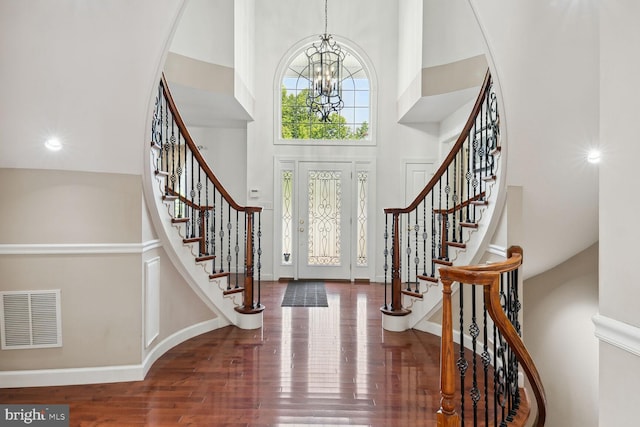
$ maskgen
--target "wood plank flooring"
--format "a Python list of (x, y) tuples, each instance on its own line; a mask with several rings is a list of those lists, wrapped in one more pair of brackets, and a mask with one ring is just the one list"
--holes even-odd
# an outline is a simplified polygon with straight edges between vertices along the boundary
[(262, 285), (262, 301), (266, 306), (263, 329), (248, 331), (228, 326), (196, 337), (173, 348), (156, 362), (144, 381), (124, 383), (14, 389), (0, 389), (0, 403), (70, 404), (70, 426), (333, 426), (435, 426), (435, 412), (439, 406), (439, 337), (413, 330), (397, 333), (382, 330), (380, 307), (384, 301), (383, 286), (379, 284), (359, 285), (332, 282), (326, 283), (329, 308), (280, 307), (287, 283), (267, 282)]

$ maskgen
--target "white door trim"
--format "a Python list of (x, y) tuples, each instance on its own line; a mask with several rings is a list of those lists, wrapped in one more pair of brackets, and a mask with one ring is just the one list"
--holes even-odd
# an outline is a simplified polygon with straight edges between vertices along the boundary
[[(351, 259), (353, 263), (350, 280), (361, 279), (375, 280), (376, 244), (376, 232), (378, 208), (376, 201), (376, 159), (372, 157), (362, 157), (358, 156), (337, 158), (326, 156), (303, 157), (299, 156), (274, 156), (274, 193), (273, 240), (272, 244), (273, 252), (273, 270), (275, 279), (285, 277), (297, 279), (299, 275), (296, 263), (284, 264), (282, 254), (282, 198), (281, 179), (283, 170), (292, 170), (294, 174), (292, 193), (296, 195), (298, 190), (295, 186), (295, 182), (299, 173), (299, 162), (312, 162), (349, 163), (355, 176), (360, 171), (368, 171), (367, 230), (367, 265), (357, 266), (357, 244), (351, 244)], [(351, 209), (355, 216), (357, 210), (357, 188), (355, 188), (357, 180), (353, 178), (352, 183)], [(292, 247), (298, 247), (297, 232), (292, 235)], [(351, 230), (352, 243), (356, 238), (355, 234), (357, 227), (353, 226)], [(297, 216), (297, 211), (293, 214)]]

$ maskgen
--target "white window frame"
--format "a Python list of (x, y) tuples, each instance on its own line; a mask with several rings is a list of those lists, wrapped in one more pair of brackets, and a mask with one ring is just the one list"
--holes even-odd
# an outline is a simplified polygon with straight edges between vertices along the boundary
[(281, 88), (283, 76), (292, 60), (302, 53), (308, 47), (318, 39), (318, 34), (308, 37), (298, 42), (285, 53), (280, 61), (274, 80), (274, 136), (273, 140), (275, 145), (318, 146), (377, 146), (377, 86), (377, 79), (371, 61), (360, 47), (350, 40), (332, 34), (334, 40), (348, 52), (360, 61), (369, 80), (369, 118), (369, 138), (357, 140), (351, 139), (284, 139), (281, 134), (282, 122)]

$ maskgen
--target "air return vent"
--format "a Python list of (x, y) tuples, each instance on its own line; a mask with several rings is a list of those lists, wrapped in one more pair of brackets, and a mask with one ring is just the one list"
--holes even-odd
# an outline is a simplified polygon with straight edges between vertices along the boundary
[(56, 347), (62, 347), (60, 304), (60, 290), (45, 290), (43, 291), (20, 291), (0, 292), (0, 323), (1, 349), (26, 349)]

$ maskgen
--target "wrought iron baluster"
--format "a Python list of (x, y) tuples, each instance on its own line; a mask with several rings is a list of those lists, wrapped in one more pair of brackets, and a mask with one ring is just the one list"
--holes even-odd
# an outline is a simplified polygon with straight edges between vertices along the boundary
[[(506, 274), (507, 287), (508, 317), (519, 335), (521, 335), (520, 326), (518, 316), (520, 309), (520, 303), (518, 297), (517, 269)], [(509, 356), (510, 390), (510, 409), (508, 419), (512, 420), (515, 416), (520, 405), (520, 395), (518, 383), (518, 362), (514, 351), (510, 348)]]
[[(228, 267), (227, 271), (231, 274), (231, 262), (232, 258), (231, 253), (231, 232), (232, 228), (231, 217), (231, 205), (227, 204), (228, 208), (227, 219), (228, 219), (227, 226), (227, 267)], [(235, 288), (239, 287), (237, 279), (237, 271), (236, 276)]]
[(204, 252), (203, 245), (204, 233), (202, 232), (203, 220), (203, 211), (201, 202), (202, 184), (201, 178), (202, 168), (199, 164), (198, 166), (198, 180), (196, 186), (197, 190), (198, 204), (199, 209), (198, 210), (197, 227), (198, 233), (198, 237), (201, 239), (199, 243), (199, 248), (200, 256), (202, 256)]
[[(481, 396), (478, 386), (477, 375), (478, 375), (477, 368), (477, 338), (479, 334), (479, 329), (476, 316), (476, 286), (472, 286), (471, 292), (471, 302), (472, 316), (469, 330), (472, 340), (472, 387), (470, 391), (470, 396), (472, 400), (474, 426), (478, 425), (478, 402)], [(462, 337), (460, 341), (464, 341)]]
[(414, 227), (415, 229), (415, 257), (414, 255), (415, 273), (414, 277), (415, 281), (415, 293), (419, 292), (418, 271), (420, 261), (419, 254), (419, 249), (418, 244), (419, 246), (418, 233), (420, 228), (418, 220), (418, 210), (416, 207), (415, 214), (415, 223)]
[(407, 224), (406, 231), (406, 253), (407, 259), (406, 270), (406, 274), (407, 290), (411, 292), (411, 277), (410, 279), (411, 271), (411, 244), (410, 240), (411, 234), (410, 217), (410, 213), (407, 213), (406, 215), (407, 221), (406, 219)]
[(498, 423), (499, 390), (498, 377), (498, 346), (497, 327), (493, 324), (493, 365), (494, 369), (493, 382), (493, 404), (494, 412), (493, 410), (494, 427), (497, 427)]
[[(464, 191), (465, 188), (464, 183), (464, 171), (465, 173), (464, 160), (465, 156), (464, 153), (465, 147), (468, 147), (468, 136), (462, 144), (461, 149), (458, 154), (460, 158), (459, 167), (459, 200), (461, 203), (458, 213), (459, 223), (463, 223), (464, 212), (464, 208), (462, 202), (468, 199)], [(463, 228), (460, 224), (459, 229), (459, 242), (462, 243), (464, 242), (463, 235)]]
[[(478, 171), (479, 167), (477, 159), (479, 152), (480, 139), (478, 138), (477, 121), (476, 119), (473, 126), (474, 130), (473, 152), (472, 159), (472, 170), (473, 172), (472, 177), (473, 199), (476, 200), (478, 195), (480, 194), (479, 190)], [(471, 203), (472, 209), (471, 207), (473, 222), (476, 223), (477, 218), (476, 205)]]
[(426, 197), (422, 199), (423, 223), (422, 243), (423, 247), (423, 275), (427, 277), (427, 241), (428, 237), (427, 228), (426, 216), (427, 206), (427, 201)]
[(472, 196), (471, 191), (472, 167), (472, 161), (471, 157), (472, 155), (473, 139), (475, 136), (474, 126), (469, 132), (467, 139), (468, 143), (467, 148), (467, 161), (466, 168), (467, 170), (465, 175), (466, 183), (466, 198), (467, 202), (466, 211), (466, 222), (472, 223), (470, 209), (471, 211), (470, 201)]
[[(189, 163), (187, 161), (187, 151), (184, 152), (184, 168), (182, 165), (182, 150), (178, 150), (178, 163), (175, 174), (173, 179), (178, 183), (174, 191), (173, 195), (179, 197), (175, 200), (178, 205), (178, 218), (187, 218), (187, 207), (186, 203), (187, 199), (187, 187), (188, 183), (186, 178), (187, 174), (187, 167)], [(171, 158), (171, 162), (175, 167), (176, 156), (172, 149)], [(184, 180), (184, 194), (180, 194), (182, 182)], [(187, 228), (185, 232), (185, 237), (189, 237), (189, 232), (188, 225), (185, 225)], [(174, 120), (172, 116), (171, 121), (173, 127)], [(180, 133), (178, 133), (178, 138), (180, 138)]]
[[(219, 205), (220, 209), (220, 227), (219, 231), (220, 245), (219, 249), (220, 261), (220, 271), (221, 273), (225, 272), (224, 267), (224, 237), (225, 233), (224, 228), (224, 200), (222, 192), (220, 192), (220, 201)], [(231, 282), (229, 277), (227, 280), (228, 285), (227, 290), (231, 289)]]
[(459, 356), (457, 361), (457, 365), (460, 375), (460, 388), (461, 410), (461, 427), (464, 427), (465, 423), (464, 409), (465, 403), (465, 375), (468, 368), (468, 362), (465, 357), (464, 334), (464, 288), (463, 284), (459, 284), (459, 332), (461, 330), (459, 342)]
[[(403, 240), (402, 242), (403, 234), (403, 225), (401, 219), (402, 217), (399, 213), (396, 217), (398, 228), (397, 234), (398, 244), (398, 262), (397, 277), (402, 281), (402, 260), (401, 253), (403, 245)], [(402, 304), (398, 301), (394, 301), (399, 305)], [(393, 305), (394, 300), (391, 304)], [(394, 242), (395, 245), (395, 239)], [(392, 291), (393, 293), (393, 288)], [(395, 248), (394, 249), (395, 252)]]
[(446, 174), (445, 197), (446, 201), (445, 222), (443, 229), (444, 236), (442, 241), (444, 253), (443, 252), (444, 259), (449, 260), (449, 245), (446, 244), (450, 240), (449, 231), (450, 226), (449, 215), (449, 206), (451, 190), (450, 183), (450, 171), (451, 167), (449, 166), (446, 170)]
[(486, 98), (484, 103), (483, 101), (481, 108), (481, 111), (479, 115), (480, 125), (480, 135), (478, 151), (479, 161), (479, 171), (478, 175), (479, 181), (479, 194), (483, 194), (482, 193), (486, 187), (483, 178), (485, 176), (486, 160), (486, 134), (487, 130), (486, 125), (487, 124), (486, 117), (487, 110), (486, 105)]
[[(240, 282), (239, 281), (239, 212), (240, 211), (236, 210), (235, 242), (234, 252), (235, 254), (236, 276), (236, 287), (238, 287)], [(246, 242), (247, 236), (246, 232), (247, 224), (246, 214), (244, 217), (245, 222), (244, 225), (245, 232), (244, 230), (244, 235), (245, 249), (246, 247)], [(245, 262), (247, 255), (245, 252)], [(246, 270), (243, 274), (247, 274)], [(246, 265), (246, 262), (243, 264)]]
[(205, 180), (205, 199), (204, 222), (204, 228), (205, 232), (204, 241), (204, 251), (207, 255), (211, 254), (210, 249), (210, 211), (211, 207), (209, 205), (209, 181), (208, 176)]
[(217, 191), (215, 185), (212, 185), (213, 189), (212, 198), (212, 203), (213, 203), (212, 207), (211, 218), (212, 218), (211, 225), (211, 254), (215, 256), (213, 260), (213, 274), (217, 273), (216, 269), (216, 233), (217, 232), (216, 225), (216, 197)]
[(167, 146), (167, 155), (169, 150), (171, 151), (171, 176), (170, 174), (171, 191), (173, 192), (175, 189), (176, 176), (175, 171), (175, 157), (174, 152), (175, 148), (174, 123), (172, 117), (171, 124), (171, 134), (169, 134), (169, 116), (167, 113), (166, 124), (166, 133), (168, 137)]
[(486, 303), (483, 298), (483, 350), (481, 357), (483, 364), (484, 397), (484, 417), (485, 426), (489, 426), (489, 414), (490, 410), (489, 405), (489, 366), (491, 362), (491, 357), (488, 351), (488, 319)]
[(436, 236), (437, 238), (436, 229), (436, 213), (434, 208), (435, 204), (435, 195), (434, 191), (431, 191), (431, 223), (432, 227), (431, 238), (431, 277), (435, 277), (436, 270), (435, 269), (435, 263), (434, 261), (436, 257)]
[[(458, 204), (457, 181), (457, 164), (458, 156), (456, 155), (453, 162), (453, 188), (452, 201), (453, 207), (452, 220), (453, 220), (451, 233), (453, 242), (458, 242), (457, 237), (456, 228), (457, 226), (456, 219), (458, 215)], [(462, 242), (462, 240), (459, 241)]]
[[(157, 127), (159, 128), (158, 140), (160, 147), (160, 170), (164, 172), (168, 172), (168, 165), (166, 153), (166, 145), (167, 133), (164, 131), (163, 126), (166, 121), (167, 112), (166, 105), (166, 100), (163, 95), (158, 95), (162, 97), (159, 103), (160, 113), (158, 119)], [(164, 194), (168, 196), (168, 186), (169, 182), (165, 180)], [(161, 89), (159, 92), (162, 93)]]
[(187, 223), (190, 228), (190, 233), (187, 234), (191, 238), (196, 238), (195, 234), (194, 227), (196, 221), (195, 214), (195, 157), (193, 151), (189, 150), (191, 154), (191, 160), (190, 181), (189, 195), (191, 203), (190, 204), (189, 215), (190, 221)]
[(438, 181), (438, 229), (439, 236), (438, 241), (438, 259), (443, 259), (443, 247), (442, 243), (444, 238), (442, 230), (443, 230), (443, 222), (442, 201), (442, 177)]
[[(498, 332), (498, 343), (497, 354), (499, 359), (497, 363), (494, 367), (498, 380), (499, 393), (497, 395), (500, 408), (500, 427), (507, 427), (507, 418), (509, 401), (508, 366), (506, 354), (508, 350), (505, 342), (500, 332)], [(500, 299), (502, 308), (506, 313), (507, 309), (507, 304), (504, 284), (503, 280), (500, 280)]]

